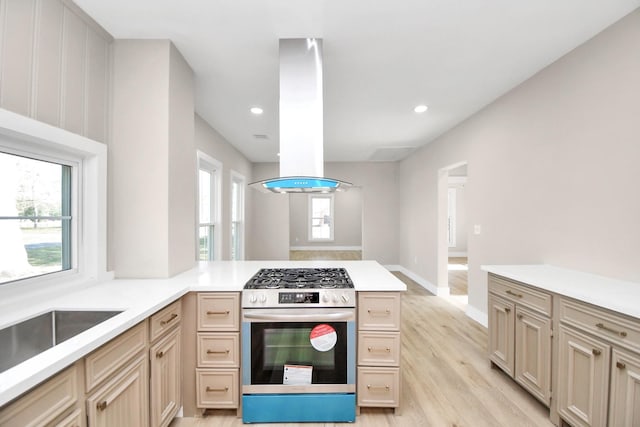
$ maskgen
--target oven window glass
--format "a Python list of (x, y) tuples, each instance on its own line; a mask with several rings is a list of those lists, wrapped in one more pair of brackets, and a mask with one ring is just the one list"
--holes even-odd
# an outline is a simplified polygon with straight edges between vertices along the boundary
[(313, 367), (312, 376), (312, 384), (346, 384), (347, 368), (347, 331), (346, 322), (326, 323), (336, 330), (337, 340), (336, 345), (328, 351), (318, 351), (311, 345), (310, 336), (312, 329), (319, 323), (251, 323), (252, 331), (251, 335), (252, 343), (252, 361), (251, 384), (283, 384), (284, 365), (305, 365)]

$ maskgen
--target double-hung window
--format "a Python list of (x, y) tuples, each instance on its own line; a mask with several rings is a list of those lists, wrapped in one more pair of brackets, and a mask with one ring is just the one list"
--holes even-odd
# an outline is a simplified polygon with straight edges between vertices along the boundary
[(312, 194), (309, 197), (309, 241), (334, 241), (334, 194), (328, 194), (316, 195)]
[(231, 171), (231, 247), (230, 260), (244, 260), (244, 201), (245, 177), (236, 172)]
[(197, 259), (201, 261), (220, 260), (220, 243), (221, 239), (219, 222), (220, 215), (221, 193), (220, 189), (222, 165), (218, 161), (203, 153), (198, 150), (198, 228), (197, 232), (198, 242)]

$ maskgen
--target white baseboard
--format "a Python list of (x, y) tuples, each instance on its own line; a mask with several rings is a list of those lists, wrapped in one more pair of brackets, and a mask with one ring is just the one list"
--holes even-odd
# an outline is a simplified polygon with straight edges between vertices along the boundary
[(290, 251), (349, 251), (358, 251), (362, 250), (362, 246), (331, 246), (324, 245), (320, 246), (290, 246)]
[[(450, 295), (450, 291), (449, 287), (437, 287), (427, 280), (419, 276), (411, 271), (400, 265), (385, 265), (384, 267), (391, 271), (397, 271), (402, 273), (420, 285), (432, 294), (439, 296), (446, 296)], [(485, 327), (488, 327), (488, 314), (468, 304), (465, 312), (466, 316), (477, 322)]]
[(459, 252), (448, 252), (448, 257), (468, 257), (468, 256), (466, 251), (463, 251)]
[(488, 317), (487, 313), (485, 313), (470, 305), (467, 305), (467, 306), (465, 314), (473, 320), (479, 323), (485, 327), (488, 327)]

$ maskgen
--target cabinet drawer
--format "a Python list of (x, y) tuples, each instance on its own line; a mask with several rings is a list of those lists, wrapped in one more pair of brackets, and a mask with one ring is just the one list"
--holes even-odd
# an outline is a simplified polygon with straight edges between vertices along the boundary
[(618, 344), (624, 347), (640, 352), (640, 326), (637, 321), (633, 322), (621, 315), (583, 303), (578, 302), (565, 298), (560, 298), (560, 321), (607, 340), (607, 341)]
[(521, 284), (504, 279), (490, 274), (489, 279), (489, 291), (504, 298), (506, 298), (522, 305), (538, 311), (548, 316), (551, 316), (552, 302), (552, 295)]
[(197, 343), (198, 367), (239, 367), (239, 333), (197, 333)]
[(139, 352), (145, 349), (147, 341), (147, 322), (143, 321), (98, 349), (85, 358), (86, 380), (86, 391), (89, 392), (96, 386), (107, 378), (126, 363), (130, 359)]
[(400, 373), (399, 368), (391, 368), (359, 367), (357, 377), (357, 405), (362, 406), (389, 407), (399, 407), (400, 383)]
[(154, 314), (150, 318), (150, 341), (154, 341), (167, 331), (177, 324), (180, 323), (182, 315), (181, 310), (181, 301), (180, 299)]
[(78, 385), (77, 368), (73, 366), (40, 385), (24, 396), (0, 410), (0, 425), (4, 427), (24, 427), (48, 425), (70, 408), (77, 402), (79, 394)]
[(238, 369), (196, 369), (197, 408), (237, 408), (239, 400), (238, 376)]
[(397, 292), (360, 292), (358, 295), (358, 328), (361, 330), (389, 330), (400, 331), (400, 294)]
[(400, 332), (382, 332), (364, 331), (359, 334), (358, 345), (358, 365), (383, 366), (399, 366), (400, 358)]
[(239, 293), (199, 293), (198, 296), (197, 308), (198, 330), (203, 331), (239, 331)]

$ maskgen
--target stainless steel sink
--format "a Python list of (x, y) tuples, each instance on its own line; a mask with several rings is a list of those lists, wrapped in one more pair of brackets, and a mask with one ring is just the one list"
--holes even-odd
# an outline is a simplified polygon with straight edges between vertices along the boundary
[(122, 312), (120, 311), (65, 311), (58, 310), (45, 313), (0, 330), (0, 372), (4, 371), (104, 321)]

